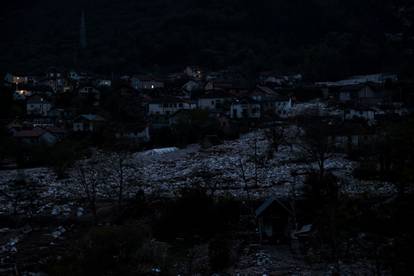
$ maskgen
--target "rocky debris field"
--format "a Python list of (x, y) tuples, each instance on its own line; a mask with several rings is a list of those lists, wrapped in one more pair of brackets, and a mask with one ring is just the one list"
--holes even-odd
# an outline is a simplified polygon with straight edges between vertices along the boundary
[[(191, 145), (186, 148), (162, 154), (149, 155), (144, 153), (131, 154), (120, 156), (116, 154), (97, 152), (93, 158), (93, 165), (80, 161), (69, 173), (69, 177), (65, 179), (57, 179), (53, 171), (47, 168), (36, 168), (23, 170), (25, 177), (35, 185), (38, 209), (34, 213), (55, 216), (82, 216), (86, 209), (82, 204), (84, 194), (79, 171), (75, 168), (83, 164), (87, 180), (95, 179), (99, 182), (96, 186), (98, 197), (104, 200), (110, 198), (114, 189), (118, 184), (120, 178), (118, 160), (123, 159), (123, 180), (126, 184), (126, 197), (134, 197), (138, 191), (143, 191), (147, 195), (173, 197), (183, 188), (198, 186), (204, 187), (216, 195), (229, 195), (240, 198), (250, 197), (258, 199), (273, 196), (285, 197), (295, 194), (300, 196), (305, 174), (317, 165), (300, 161), (301, 149), (296, 146), (281, 146), (272, 159), (264, 159), (269, 146), (265, 135), (261, 132), (255, 132), (244, 135), (239, 140), (227, 141), (220, 145), (204, 149), (197, 145)], [(326, 161), (326, 168), (341, 179), (341, 192), (353, 195), (370, 193), (381, 195), (387, 195), (396, 192), (392, 184), (356, 180), (352, 176), (352, 172), (356, 164), (348, 160), (341, 154), (336, 154)], [(7, 197), (7, 186), (15, 180), (19, 173), (15, 170), (0, 171), (0, 214), (11, 213), (13, 203)]]
[[(317, 275), (323, 276), (330, 275), (335, 275), (336, 270), (339, 270), (341, 275), (373, 275), (373, 271), (375, 271), (375, 264), (366, 261), (347, 263), (341, 263), (337, 265), (327, 263), (315, 264), (311, 265), (306, 262), (302, 256), (296, 256), (287, 245), (256, 245), (252, 244), (245, 248), (239, 260), (230, 273), (233, 275), (292, 275), (296, 276)], [(382, 275), (392, 275), (387, 271), (382, 271)]]
[[(58, 179), (52, 170), (45, 168), (24, 169), (24, 176), (32, 186), (28, 197), (24, 197), (24, 208), (15, 204), (20, 197), (15, 195), (19, 193), (9, 187), (22, 172), (14, 170), (0, 171), (0, 215), (30, 215), (59, 219), (74, 219), (81, 218), (89, 213), (84, 187), (84, 183), (95, 184), (97, 200), (106, 201), (114, 200), (115, 190), (120, 181), (120, 165), (122, 162), (122, 177), (125, 188), (125, 198), (135, 198), (139, 191), (149, 197), (174, 197), (184, 188), (197, 186), (204, 187), (215, 196), (231, 196), (242, 199), (262, 199), (271, 196), (287, 197), (292, 196), (301, 196), (305, 173), (317, 166), (303, 161), (301, 148), (294, 144), (282, 145), (270, 160), (266, 158), (269, 147), (269, 143), (262, 131), (245, 134), (238, 140), (226, 141), (222, 144), (205, 149), (197, 145), (191, 145), (184, 149), (161, 151), (156, 154), (148, 154), (144, 152), (122, 155), (115, 153), (106, 153), (97, 151), (91, 159), (79, 161), (71, 170), (67, 179)], [(352, 171), (356, 164), (346, 159), (344, 155), (334, 154), (326, 163), (326, 168), (340, 178), (341, 192), (355, 196), (363, 194), (378, 195), (388, 195), (396, 193), (392, 184), (373, 182), (363, 182), (352, 178)], [(0, 242), (0, 254), (3, 263), (5, 255), (14, 254), (18, 249), (17, 244), (30, 232), (20, 229), (10, 229), (6, 227), (0, 229), (2, 238)], [(65, 234), (65, 229), (61, 227), (56, 229), (48, 229), (49, 238), (61, 239)]]

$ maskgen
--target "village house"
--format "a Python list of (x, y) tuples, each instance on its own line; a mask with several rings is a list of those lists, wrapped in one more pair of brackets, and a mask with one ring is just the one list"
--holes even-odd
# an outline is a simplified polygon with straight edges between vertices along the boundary
[(115, 135), (117, 139), (122, 139), (140, 143), (145, 143), (149, 142), (151, 138), (149, 128), (149, 126), (145, 124), (127, 124), (123, 126), (116, 132), (116, 135)]
[(305, 116), (313, 116), (320, 117), (329, 115), (330, 111), (327, 104), (318, 100), (312, 100), (314, 101), (304, 102), (295, 102), (292, 107), (290, 111), (287, 115), (288, 117)]
[(78, 93), (81, 97), (88, 98), (93, 100), (93, 105), (95, 106), (99, 106), (99, 102), (101, 97), (101, 93), (100, 90), (95, 87), (91, 85), (83, 85), (85, 86), (81, 86), (78, 90)]
[(14, 100), (24, 100), (36, 94), (37, 95), (48, 97), (51, 97), (54, 93), (51, 87), (43, 85), (34, 85), (22, 84), (24, 85), (19, 85), (19, 87), (14, 91), (13, 96)]
[(387, 81), (390, 82), (394, 82), (399, 80), (399, 78), (397, 74), (391, 73), (380, 73), (378, 74), (360, 75), (351, 77), (343, 80), (332, 82), (327, 81), (325, 82), (317, 82), (316, 85), (322, 87), (348, 86), (355, 85), (361, 85), (369, 83), (377, 84), (378, 85), (382, 85), (386, 83)]
[(200, 67), (196, 66), (187, 66), (184, 71), (184, 73), (188, 78), (198, 80), (202, 80), (204, 75), (203, 71)]
[(196, 92), (202, 91), (203, 89), (203, 87), (202, 82), (193, 80), (191, 80), (187, 82), (182, 86), (182, 91), (187, 95), (190, 97)]
[(373, 143), (376, 138), (375, 133), (373, 128), (366, 123), (355, 121), (348, 121), (340, 124), (335, 124), (331, 126), (333, 130), (330, 138), (333, 145), (340, 151), (349, 152), (353, 150), (362, 149), (370, 147)]
[(92, 114), (83, 114), (76, 118), (73, 123), (73, 131), (76, 132), (95, 132), (99, 130), (103, 125), (105, 123), (105, 119), (102, 117), (98, 115)]
[(263, 72), (259, 74), (259, 76), (258, 80), (260, 84), (272, 87), (289, 87), (297, 85), (301, 83), (303, 78), (304, 77), (300, 74), (286, 75), (280, 75), (276, 73), (270, 72)]
[(60, 70), (54, 67), (50, 67), (46, 72), (46, 77), (42, 80), (39, 82), (42, 84), (51, 87), (54, 93), (62, 93), (67, 92), (70, 88), (67, 83), (66, 78), (66, 76), (62, 69)]
[(292, 100), (288, 97), (278, 96), (280, 97), (271, 97), (265, 98), (260, 101), (262, 108), (263, 113), (272, 113), (278, 116), (283, 118), (288, 117), (292, 110), (293, 104), (292, 105)]
[(208, 92), (209, 91), (217, 90), (222, 91), (233, 94), (238, 96), (245, 95), (247, 94), (249, 90), (247, 86), (241, 81), (239, 80), (235, 81), (231, 80), (214, 80), (206, 83), (204, 87), (204, 90)]
[(100, 95), (100, 90), (95, 87), (91, 85), (82, 85), (78, 90), (78, 94), (82, 96), (95, 95), (93, 96)]
[(214, 110), (219, 110), (226, 109), (226, 104), (227, 106), (227, 110), (230, 105), (234, 97), (231, 95), (227, 93), (220, 91), (213, 91), (213, 92), (202, 95), (198, 97), (197, 104), (199, 109)]
[(232, 119), (259, 119), (261, 116), (261, 103), (251, 98), (242, 98), (232, 103), (230, 108), (231, 112), (230, 115)]
[(278, 199), (275, 197), (271, 197), (266, 200), (256, 209), (255, 213), (257, 221), (258, 227), (259, 236), (261, 241), (266, 240), (277, 242), (278, 241), (289, 238), (291, 230), (290, 228), (291, 214), (289, 210), (289, 203), (284, 200)]
[(165, 85), (163, 80), (150, 76), (135, 76), (131, 78), (131, 85), (134, 89), (139, 90), (151, 90), (164, 88)]
[(49, 111), (52, 109), (52, 104), (47, 100), (43, 97), (38, 95), (34, 95), (28, 99), (26, 105), (26, 109), (27, 115), (42, 116), (47, 116)]
[(6, 125), (6, 128), (8, 133), (13, 135), (15, 133), (23, 129), (23, 123), (17, 120), (13, 120), (13, 121)]
[(32, 129), (26, 130), (22, 130), (18, 131), (13, 134), (13, 137), (20, 142), (26, 144), (35, 145), (42, 144), (51, 145), (55, 144), (58, 140), (58, 138), (48, 131), (44, 129), (38, 128), (34, 128)]
[(147, 106), (147, 115), (151, 116), (152, 115), (171, 115), (180, 110), (189, 110), (194, 109), (196, 108), (196, 104), (186, 100), (178, 98), (164, 97), (166, 98), (162, 98), (150, 101)]
[(94, 85), (99, 88), (107, 88), (112, 86), (112, 81), (109, 79), (97, 79), (94, 81)]
[(38, 127), (43, 128), (54, 127), (54, 123), (52, 119), (48, 117), (35, 117), (25, 120), (25, 124), (29, 125), (33, 128)]
[(291, 111), (293, 104), (290, 96), (283, 96), (278, 93), (272, 89), (262, 86), (257, 86), (257, 88), (250, 94), (251, 98), (261, 103), (261, 109), (263, 114), (261, 115), (265, 114), (277, 115), (281, 117), (287, 117)]
[(379, 87), (372, 84), (364, 84), (362, 85), (351, 85), (345, 86), (341, 88), (337, 91), (337, 95), (336, 97), (338, 101), (343, 103), (350, 102), (373, 105), (381, 103), (385, 100), (386, 94), (384, 90)]
[(29, 80), (29, 77), (21, 75), (11, 74), (13, 73), (7, 73), (4, 78), (5, 84), (9, 86), (14, 85), (18, 86), (19, 85), (23, 84), (27, 84)]
[(50, 127), (46, 127), (45, 130), (50, 133), (54, 136), (55, 136), (58, 141), (59, 141), (66, 137), (67, 133), (68, 133), (66, 129), (61, 127), (52, 126)]
[(82, 78), (82, 76), (75, 71), (73, 71), (73, 70), (68, 73), (68, 78), (72, 80), (77, 82), (81, 80)]
[(347, 120), (351, 120), (359, 118), (359, 119), (363, 119), (369, 122), (374, 122), (375, 120), (376, 115), (378, 111), (376, 109), (367, 107), (357, 106), (345, 110), (344, 115), (344, 119)]
[(25, 100), (28, 97), (32, 96), (33, 94), (31, 90), (23, 89), (17, 89), (19, 90), (15, 90), (13, 94), (13, 99), (17, 101)]
[(66, 110), (62, 108), (52, 108), (48, 113), (48, 117), (56, 122), (58, 121), (62, 121), (71, 119), (73, 114), (72, 113), (71, 111)]

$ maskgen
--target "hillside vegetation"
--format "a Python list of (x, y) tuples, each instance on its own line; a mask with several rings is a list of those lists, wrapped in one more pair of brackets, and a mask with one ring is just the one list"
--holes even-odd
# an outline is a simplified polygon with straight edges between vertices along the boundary
[[(5, 8), (0, 13), (0, 28), (3, 34), (0, 43), (0, 71), (14, 70), (19, 71), (37, 71), (52, 65), (71, 67), (81, 67), (101, 72), (136, 72), (142, 70), (156, 71), (168, 68), (181, 68), (187, 64), (199, 64), (213, 69), (236, 65), (251, 70), (278, 70), (282, 72), (302, 71), (309, 79), (339, 78), (350, 74), (385, 71), (409, 72), (413, 60), (412, 45), (413, 29), (411, 23), (413, 16), (413, 5), (409, 1), (386, 0), (382, 1), (368, 0), (310, 0), (306, 1), (294, 0), (130, 0), (111, 1), (107, 0), (64, 0), (60, 1), (42, 0), (25, 0), (4, 4)], [(81, 10), (85, 10), (88, 46), (84, 52), (79, 50), (79, 30)]]

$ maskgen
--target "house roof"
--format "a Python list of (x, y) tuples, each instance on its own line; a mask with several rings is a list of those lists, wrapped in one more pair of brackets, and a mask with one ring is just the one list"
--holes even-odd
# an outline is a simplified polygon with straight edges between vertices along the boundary
[(260, 102), (249, 97), (244, 97), (239, 99), (238, 99), (234, 102), (232, 103), (235, 104), (241, 104), (245, 103), (254, 104), (260, 104)]
[(368, 87), (374, 90), (378, 90), (379, 88), (379, 86), (372, 83), (366, 83), (362, 84), (354, 84), (342, 86), (343, 87), (339, 88), (339, 92), (350, 92), (359, 91), (364, 88), (367, 87)]
[(33, 128), (35, 129), (27, 130), (23, 130), (16, 132), (13, 136), (16, 138), (36, 138), (41, 136), (47, 132), (47, 131), (40, 128)]
[(213, 85), (213, 89), (247, 89), (246, 85), (242, 85), (244, 84), (240, 81), (226, 80), (213, 80), (208, 83), (211, 83)]
[(22, 123), (18, 122), (20, 121), (14, 120), (8, 124), (7, 125), (6, 127), (9, 129), (16, 128), (21, 128), (23, 126)]
[(47, 131), (53, 134), (63, 134), (67, 132), (64, 128), (53, 127), (50, 127), (46, 128)]
[(38, 95), (33, 95), (35, 96), (31, 96), (27, 101), (27, 103), (31, 104), (44, 103), (48, 103), (48, 102), (45, 98)]
[(148, 103), (152, 104), (169, 103), (189, 103), (189, 101), (188, 100), (174, 97), (163, 97), (161, 98), (153, 99)]
[(234, 96), (230, 94), (225, 92), (226, 91), (219, 90), (215, 90), (210, 92), (209, 92), (205, 94), (199, 96), (200, 99), (206, 99), (223, 98), (231, 98)]
[(143, 122), (139, 123), (124, 123), (118, 126), (118, 130), (120, 131), (129, 132), (141, 132), (145, 130), (148, 126), (148, 124)]
[(140, 81), (154, 81), (163, 82), (164, 80), (162, 78), (153, 76), (151, 75), (135, 75), (131, 78), (136, 79), (138, 79)]
[(282, 200), (277, 198), (273, 196), (265, 200), (255, 211), (256, 218), (262, 215), (274, 202), (278, 202), (287, 212), (290, 212), (282, 202)]
[(105, 121), (105, 119), (99, 115), (93, 114), (83, 114), (79, 116), (77, 120), (81, 120), (84, 119), (82, 120), (93, 121)]

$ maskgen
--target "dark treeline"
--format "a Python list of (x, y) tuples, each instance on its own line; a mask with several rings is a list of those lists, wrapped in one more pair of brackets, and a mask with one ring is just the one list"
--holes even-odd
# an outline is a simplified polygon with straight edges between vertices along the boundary
[[(136, 72), (144, 69), (154, 71), (166, 68), (180, 68), (186, 64), (199, 64), (213, 69), (234, 65), (260, 70), (301, 71), (310, 79), (333, 79), (356, 73), (387, 71), (409, 72), (409, 65), (413, 59), (411, 51), (413, 30), (411, 23), (413, 4), (406, 0), (363, 1), (315, 0), (308, 1), (266, 0), (251, 1), (247, 0), (167, 0), (135, 1), (131, 0), (111, 1), (107, 0), (93, 1), (60, 1), (39, 0), (5, 4), (0, 16), (3, 37), (0, 42), (0, 70), (35, 71), (51, 66), (81, 67), (99, 72)], [(79, 36), (80, 16), (83, 9), (86, 15), (87, 49), (79, 52)]]

